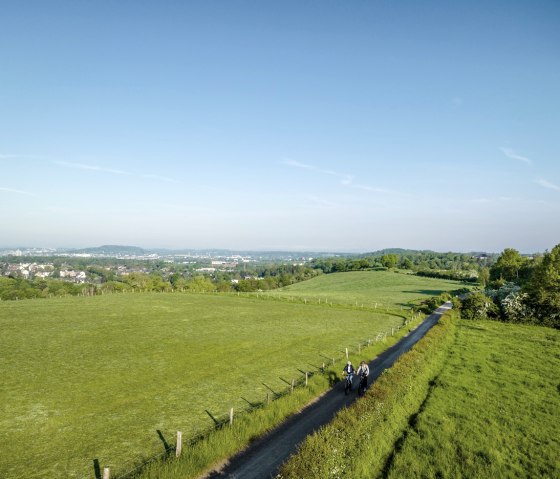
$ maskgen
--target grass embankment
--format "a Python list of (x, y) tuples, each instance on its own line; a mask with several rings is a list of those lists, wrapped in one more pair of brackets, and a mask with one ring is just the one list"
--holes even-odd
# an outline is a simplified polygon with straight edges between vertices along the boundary
[(560, 372), (558, 368), (560, 353), (560, 332), (547, 328), (490, 322), (458, 321), (455, 335), (453, 322), (446, 319), (440, 326), (436, 326), (411, 352), (399, 360), (394, 367), (380, 378), (362, 401), (339, 415), (333, 423), (305, 442), (299, 455), (294, 456), (284, 467), (281, 478), (296, 478), (455, 477), (560, 477), (558, 421), (560, 414)]
[(302, 446), (298, 455), (291, 458), (283, 467), (279, 478), (315, 478), (320, 479), (350, 477), (354, 479), (375, 477), (381, 474), (394, 449), (395, 444), (413, 416), (421, 407), (430, 390), (430, 384), (440, 371), (454, 338), (455, 323), (451, 318), (451, 313), (447, 313), (442, 318), (413, 349), (397, 361), (393, 367), (382, 374), (361, 400), (357, 401), (353, 406), (339, 413), (333, 422), (307, 439)]
[(314, 371), (329, 358), (342, 356), (342, 349), (403, 324), (402, 318), (369, 311), (355, 311), (312, 305), (293, 304), (217, 295), (169, 294), (117, 294), (108, 296), (0, 302), (0, 368), (2, 375), (0, 426), (0, 476), (4, 478), (90, 477), (94, 475), (94, 459), (111, 466), (113, 478), (174, 442), (175, 431), (182, 430), (185, 440), (197, 432), (213, 428), (212, 415), (220, 421), (232, 406), (236, 412), (287, 388), (287, 382), (302, 376), (302, 371)]

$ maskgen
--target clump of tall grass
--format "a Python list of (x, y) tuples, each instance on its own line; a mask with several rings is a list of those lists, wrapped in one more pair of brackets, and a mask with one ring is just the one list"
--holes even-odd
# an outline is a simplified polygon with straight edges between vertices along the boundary
[(412, 350), (399, 359), (391, 369), (385, 371), (360, 401), (338, 414), (334, 421), (307, 439), (300, 449), (299, 453), (291, 458), (282, 468), (278, 477), (283, 479), (294, 478), (318, 479), (348, 477), (355, 479), (376, 477), (382, 472), (403, 432), (421, 407), (429, 392), (431, 383), (442, 368), (446, 356), (455, 336), (454, 312), (448, 312), (441, 319)]

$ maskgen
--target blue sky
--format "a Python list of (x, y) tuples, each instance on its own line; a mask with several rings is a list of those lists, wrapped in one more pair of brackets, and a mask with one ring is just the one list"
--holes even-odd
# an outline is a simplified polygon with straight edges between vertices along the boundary
[(550, 249), (560, 241), (560, 3), (556, 1), (407, 2), (377, 1), (160, 1), (53, 1), (4, 2), (0, 24), (0, 246), (93, 246), (103, 244), (127, 244), (148, 247), (306, 250), (364, 252), (390, 247), (461, 251), (500, 251), (509, 246), (526, 253)]

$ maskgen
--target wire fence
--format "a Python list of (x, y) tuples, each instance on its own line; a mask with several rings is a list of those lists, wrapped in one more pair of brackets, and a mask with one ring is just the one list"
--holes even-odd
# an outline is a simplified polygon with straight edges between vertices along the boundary
[(170, 444), (163, 437), (160, 431), (157, 431), (166, 448), (163, 452), (149, 456), (133, 466), (127, 471), (111, 476), (109, 467), (105, 465), (102, 476), (98, 464), (95, 469), (95, 479), (133, 479), (139, 476), (148, 465), (175, 457), (179, 457), (184, 447), (192, 447), (204, 440), (217, 431), (232, 425), (235, 420), (242, 416), (249, 414), (291, 394), (298, 388), (307, 387), (312, 378), (318, 374), (323, 375), (337, 373), (334, 369), (338, 362), (347, 360), (351, 356), (361, 354), (364, 349), (377, 343), (385, 341), (388, 336), (394, 336), (397, 332), (406, 327), (413, 321), (419, 318), (422, 314), (411, 311), (410, 316), (405, 318), (402, 324), (383, 332), (378, 332), (369, 339), (360, 341), (354, 346), (339, 350), (339, 354), (333, 357), (322, 355), (322, 364), (314, 367), (315, 371), (306, 371), (298, 369), (300, 374), (290, 381), (283, 380), (288, 384), (284, 389), (277, 391), (270, 390), (260, 401), (252, 402), (245, 400), (248, 404), (243, 408), (231, 409), (216, 416), (209, 414), (213, 421), (213, 425), (203, 429), (184, 439), (182, 433), (178, 430), (176, 442)]

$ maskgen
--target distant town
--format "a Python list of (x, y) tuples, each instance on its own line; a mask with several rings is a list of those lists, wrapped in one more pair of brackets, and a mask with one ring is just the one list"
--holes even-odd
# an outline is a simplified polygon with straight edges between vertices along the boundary
[[(150, 274), (157, 271), (165, 277), (178, 271), (200, 274), (230, 273), (251, 269), (250, 265), (264, 264), (272, 262), (285, 263), (302, 266), (318, 256), (337, 256), (336, 253), (320, 253), (312, 255), (303, 253), (279, 252), (234, 252), (223, 250), (193, 251), (161, 250), (153, 251), (131, 246), (102, 246), (93, 248), (79, 249), (19, 248), (0, 249), (0, 275), (32, 280), (37, 279), (55, 278), (80, 284), (88, 282), (95, 283), (103, 282), (108, 276), (112, 278), (124, 277), (134, 273)], [(105, 274), (100, 274), (99, 267), (105, 270)], [(252, 277), (240, 275), (243, 280)], [(240, 278), (232, 278), (233, 283)]]

